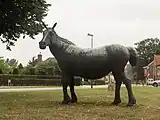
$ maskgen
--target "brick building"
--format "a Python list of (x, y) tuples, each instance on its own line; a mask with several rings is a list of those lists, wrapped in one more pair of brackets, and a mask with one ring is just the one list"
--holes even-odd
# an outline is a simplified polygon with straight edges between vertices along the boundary
[(144, 73), (145, 77), (150, 78), (155, 80), (160, 79), (160, 55), (155, 55), (154, 58), (154, 60), (146, 66), (144, 68)]

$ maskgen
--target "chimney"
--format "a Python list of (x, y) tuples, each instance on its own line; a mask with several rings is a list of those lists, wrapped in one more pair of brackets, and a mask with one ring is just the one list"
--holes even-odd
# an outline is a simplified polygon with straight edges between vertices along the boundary
[(32, 62), (36, 61), (35, 60), (35, 56), (33, 57), (32, 58)]
[(38, 62), (42, 61), (42, 56), (41, 51), (38, 55)]

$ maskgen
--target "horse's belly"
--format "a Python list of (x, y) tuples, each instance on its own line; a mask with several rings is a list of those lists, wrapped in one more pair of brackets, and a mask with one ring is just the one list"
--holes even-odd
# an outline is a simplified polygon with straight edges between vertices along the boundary
[(81, 73), (76, 75), (76, 76), (80, 76), (84, 78), (91, 79), (98, 79), (103, 77), (107, 75), (110, 71), (109, 68), (108, 70), (102, 71), (85, 71)]
[(85, 57), (87, 56), (83, 57), (79, 56), (80, 57), (72, 57), (72, 59), (68, 60), (69, 59), (61, 61), (61, 66), (60, 64), (62, 70), (70, 72), (71, 74), (75, 76), (79, 76), (90, 79), (94, 79), (102, 77), (108, 74), (109, 71), (110, 73), (110, 63), (107, 59), (106, 56), (97, 56)]
[(75, 66), (73, 72), (75, 75), (90, 79), (95, 79), (100, 78), (106, 75), (110, 72), (110, 66), (104, 63), (101, 63), (97, 64), (88, 64), (84, 65), (83, 63), (83, 65), (79, 65)]

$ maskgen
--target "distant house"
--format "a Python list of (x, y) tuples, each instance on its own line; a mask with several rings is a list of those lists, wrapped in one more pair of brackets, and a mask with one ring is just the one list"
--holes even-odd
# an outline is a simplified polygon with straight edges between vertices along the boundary
[(155, 55), (154, 58), (154, 60), (146, 66), (142, 68), (144, 68), (144, 75), (146, 78), (150, 78), (155, 80), (160, 79), (160, 55)]
[(38, 63), (43, 61), (42, 58), (42, 54), (40, 52), (37, 56), (37, 59), (34, 58), (36, 58), (35, 55), (32, 59), (32, 61), (29, 61), (29, 65), (30, 64), (34, 66), (36, 66)]
[(33, 57), (31, 61), (29, 61), (29, 64), (33, 64), (31, 65), (35, 66), (39, 63), (43, 61), (47, 61), (50, 60), (57, 63), (57, 61), (54, 57), (50, 57), (45, 60), (42, 59), (43, 57), (41, 53), (41, 52), (37, 55), (37, 59), (36, 56)]

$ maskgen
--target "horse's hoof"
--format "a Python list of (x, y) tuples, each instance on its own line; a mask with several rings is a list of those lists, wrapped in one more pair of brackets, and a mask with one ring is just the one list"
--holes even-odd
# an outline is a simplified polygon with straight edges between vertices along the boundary
[(136, 104), (136, 99), (134, 97), (132, 100), (128, 102), (127, 106), (135, 106)]
[(136, 105), (136, 101), (132, 101), (134, 102), (130, 102), (126, 105), (129, 107), (130, 106), (135, 106)]
[(121, 103), (121, 101), (116, 101), (112, 102), (112, 105), (117, 105)]
[(71, 103), (77, 103), (77, 100), (71, 100)]
[(136, 103), (128, 103), (127, 106), (128, 107), (136, 106)]
[(71, 103), (71, 100), (66, 100), (68, 101), (64, 100), (63, 99), (62, 104), (67, 104)]

